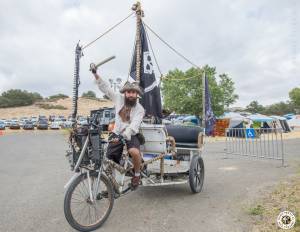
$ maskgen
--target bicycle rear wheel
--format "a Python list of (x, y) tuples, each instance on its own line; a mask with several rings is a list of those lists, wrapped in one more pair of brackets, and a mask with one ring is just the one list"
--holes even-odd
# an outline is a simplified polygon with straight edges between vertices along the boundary
[[(108, 179), (105, 175), (101, 175), (100, 180), (100, 185), (96, 194), (96, 199), (92, 202), (89, 196), (88, 181), (87, 174), (83, 173), (74, 180), (71, 184), (67, 190), (64, 201), (64, 210), (65, 216), (69, 224), (75, 229), (83, 232), (96, 230), (98, 228), (106, 221), (112, 209), (114, 201), (114, 194), (111, 182)], [(95, 172), (90, 175), (92, 190), (96, 186), (97, 178), (98, 173)]]

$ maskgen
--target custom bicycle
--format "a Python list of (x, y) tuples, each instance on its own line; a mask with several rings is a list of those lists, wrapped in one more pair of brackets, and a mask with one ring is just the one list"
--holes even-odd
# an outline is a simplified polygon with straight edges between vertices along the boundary
[[(69, 137), (70, 149), (66, 155), (70, 163), (72, 169), (75, 173), (65, 186), (66, 190), (64, 201), (64, 210), (65, 216), (69, 224), (75, 229), (79, 231), (91, 231), (100, 227), (106, 220), (110, 214), (114, 204), (114, 200), (132, 191), (130, 180), (134, 173), (132, 163), (123, 138), (119, 137), (120, 140), (124, 145), (123, 153), (119, 164), (106, 158), (106, 148), (109, 140), (102, 137), (102, 128), (99, 124), (99, 114), (95, 113), (91, 118), (87, 127), (80, 127), (73, 129)], [(197, 193), (201, 191), (204, 179), (204, 164), (201, 155), (201, 148), (192, 148), (190, 144), (185, 144), (188, 148), (180, 143), (176, 146), (174, 137), (168, 136), (167, 130), (174, 132), (174, 128), (167, 128), (163, 125), (142, 124), (141, 131), (145, 137), (145, 144), (141, 146), (143, 156), (143, 160), (141, 170), (141, 186), (154, 186), (171, 185), (189, 183), (192, 192)], [(202, 133), (198, 136), (201, 140)]]

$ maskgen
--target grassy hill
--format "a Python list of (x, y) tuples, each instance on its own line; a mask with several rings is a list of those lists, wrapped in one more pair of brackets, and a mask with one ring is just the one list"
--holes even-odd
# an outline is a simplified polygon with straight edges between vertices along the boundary
[[(15, 117), (19, 118), (22, 117), (26, 117), (42, 115), (48, 116), (51, 115), (63, 115), (66, 117), (71, 114), (72, 110), (72, 98), (64, 98), (66, 99), (61, 99), (54, 101), (48, 101), (38, 102), (30, 106), (15, 107), (9, 108), (0, 108), (0, 119), (4, 118), (9, 119)], [(78, 114), (86, 116), (90, 114), (90, 110), (97, 109), (103, 107), (110, 107), (114, 105), (111, 101), (103, 99), (99, 100), (95, 100), (84, 98), (79, 98), (78, 105)], [(59, 106), (66, 109), (60, 110), (62, 109), (47, 109), (41, 108), (40, 104), (54, 107)]]

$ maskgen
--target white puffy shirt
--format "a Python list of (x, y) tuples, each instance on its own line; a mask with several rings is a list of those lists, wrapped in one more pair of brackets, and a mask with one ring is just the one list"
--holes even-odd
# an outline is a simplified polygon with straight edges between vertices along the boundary
[(130, 115), (130, 121), (128, 122), (123, 122), (119, 114), (119, 111), (123, 108), (124, 104), (124, 98), (123, 94), (114, 92), (110, 87), (107, 82), (106, 82), (101, 78), (99, 78), (99, 79), (95, 81), (100, 91), (101, 91), (108, 97), (112, 100), (115, 105), (116, 114), (115, 115), (115, 126), (113, 130), (114, 133), (123, 135), (125, 139), (129, 140), (131, 139), (131, 135), (135, 135), (139, 132), (139, 128), (142, 122), (145, 112), (145, 111), (142, 105), (138, 102), (135, 106), (131, 108)]

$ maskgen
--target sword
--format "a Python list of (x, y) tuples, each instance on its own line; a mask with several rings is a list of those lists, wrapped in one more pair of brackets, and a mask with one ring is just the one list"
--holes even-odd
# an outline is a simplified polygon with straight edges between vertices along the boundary
[(112, 56), (104, 60), (97, 64), (92, 63), (91, 62), (89, 71), (92, 71), (93, 69), (97, 70), (97, 68), (106, 63), (116, 58), (115, 56)]

